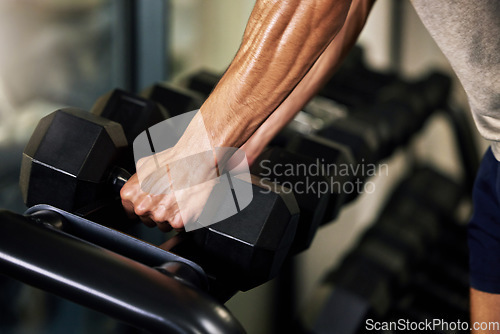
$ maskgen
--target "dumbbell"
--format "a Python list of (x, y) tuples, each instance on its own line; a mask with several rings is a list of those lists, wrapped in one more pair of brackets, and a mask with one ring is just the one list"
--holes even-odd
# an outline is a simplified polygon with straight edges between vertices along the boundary
[[(126, 139), (119, 124), (81, 110), (73, 109), (61, 109), (42, 119), (31, 138), (24, 152), (21, 170), (21, 186), (24, 198), (28, 206), (41, 203), (49, 204), (71, 211), (113, 194), (113, 188), (127, 180), (121, 173), (114, 174), (121, 150), (126, 147)], [(292, 244), (298, 220), (298, 208), (293, 194), (280, 186), (264, 187), (260, 181), (252, 179), (253, 201), (237, 214), (220, 222), (198, 230), (196, 239), (201, 248), (215, 258), (224, 259), (225, 263), (235, 269), (232, 277), (238, 277), (239, 289), (250, 289), (270, 279), (277, 274)], [(236, 188), (241, 181), (235, 179), (233, 184)]]
[(300, 318), (301, 323), (307, 333), (335, 333), (356, 334), (362, 332), (367, 318), (378, 319), (387, 315), (393, 304), (396, 295), (394, 277), (385, 269), (371, 261), (361, 259), (360, 261), (347, 261), (342, 263), (338, 270), (329, 273), (314, 290), (312, 299), (308, 302), (305, 311), (301, 313)]
[(453, 225), (457, 226), (456, 216), (457, 210), (462, 202), (467, 200), (467, 195), (462, 185), (457, 183), (436, 170), (435, 169), (423, 166), (416, 171), (414, 176), (410, 178), (398, 189), (399, 195), (411, 198), (414, 201), (435, 211), (437, 215), (443, 219), (443, 222), (447, 222)]
[(339, 267), (325, 278), (317, 289), (313, 300), (309, 303), (315, 312), (306, 313), (302, 321), (306, 324), (306, 329), (311, 333), (321, 333), (327, 328), (331, 331), (346, 333), (357, 333), (364, 328), (366, 319), (382, 319), (388, 316), (397, 301), (400, 294), (405, 291), (412, 282), (417, 260), (421, 260), (421, 252), (425, 249), (425, 245), (420, 244), (420, 240), (411, 240), (412, 244), (407, 244), (402, 240), (397, 240), (398, 236), (406, 235), (407, 239), (411, 239), (411, 234), (404, 232), (394, 236), (388, 235), (393, 240), (392, 244), (372, 232), (363, 237), (358, 247), (346, 256)]
[[(418, 168), (405, 178), (395, 190), (382, 211), (379, 224), (375, 224), (370, 231), (385, 234), (395, 233), (384, 231), (389, 223), (398, 228), (403, 228), (414, 236), (426, 241), (427, 246), (432, 245), (451, 258), (457, 263), (461, 263), (465, 269), (467, 265), (466, 233), (465, 226), (455, 223), (454, 218), (457, 207), (462, 203), (465, 194), (461, 186), (433, 169), (427, 167)], [(453, 248), (452, 252), (447, 250)]]
[[(449, 257), (446, 253), (442, 252), (438, 244), (435, 248), (428, 253), (425, 263), (425, 270), (428, 276), (447, 285), (457, 291), (467, 292), (470, 286), (469, 279), (468, 256), (464, 256), (464, 263), (457, 261), (455, 257)], [(466, 246), (467, 240), (461, 240), (459, 241)], [(448, 247), (452, 247), (452, 245), (448, 245)]]
[(162, 83), (160, 84), (156, 84), (144, 90), (141, 94), (145, 98), (158, 103), (168, 111), (171, 117), (174, 117), (184, 113), (200, 108), (204, 101), (204, 96), (198, 92), (194, 91), (167, 83)]
[[(338, 118), (327, 126), (318, 131), (317, 135), (342, 144), (350, 146), (357, 161), (364, 164), (375, 163), (391, 155), (396, 148), (405, 144), (411, 136), (415, 133), (411, 127), (413, 114), (411, 106), (403, 101), (404, 97), (402, 97), (398, 100), (391, 100), (358, 107), (350, 110), (345, 117)], [(405, 83), (399, 81), (398, 86), (405, 86)]]
[[(272, 147), (265, 150), (255, 161), (251, 168), (251, 173), (264, 179), (269, 180), (293, 190), (300, 210), (300, 214), (297, 231), (291, 251), (292, 255), (302, 251), (309, 247), (320, 224), (325, 220), (325, 216), (331, 217), (333, 211), (337, 211), (342, 201), (342, 192), (338, 191), (339, 186), (334, 183), (334, 175), (330, 177), (329, 172), (321, 161), (297, 154), (278, 147)], [(330, 197), (336, 198), (330, 200)]]
[(331, 80), (320, 90), (318, 94), (333, 100), (344, 105), (349, 108), (355, 108), (369, 105), (376, 103), (378, 95), (385, 86), (399, 79), (394, 74), (377, 72), (361, 68), (355, 71), (346, 71), (333, 76)]
[[(299, 154), (322, 160), (329, 164), (339, 164), (344, 169), (336, 177), (343, 179), (339, 182), (344, 186), (343, 191), (346, 195), (345, 202), (351, 202), (364, 188), (363, 183), (367, 176), (375, 175), (374, 163), (382, 157), (384, 143), (390, 135), (389, 124), (384, 119), (377, 123), (364, 121), (361, 117), (356, 118), (335, 106), (322, 103), (325, 109), (332, 109), (330, 113), (324, 110), (320, 113), (328, 114), (324, 124), (311, 133), (301, 133), (288, 126), (279, 134), (280, 141), (279, 145), (283, 145), (286, 149)], [(330, 221), (337, 216), (334, 214), (326, 218)]]
[[(354, 156), (351, 146), (331, 140), (318, 135), (309, 135), (305, 136), (295, 136), (290, 142), (286, 148), (290, 151), (324, 161), (326, 165), (333, 166), (332, 171), (337, 183), (342, 186), (339, 190), (338, 196), (331, 198), (336, 202), (338, 197), (343, 204), (347, 204), (356, 198), (359, 194), (363, 192), (368, 185), (364, 183), (366, 178), (376, 174), (375, 165), (368, 164), (363, 166)], [(338, 211), (333, 210), (330, 216), (326, 215), (324, 223), (327, 223), (336, 217)]]
[(406, 144), (413, 134), (419, 130), (426, 119), (433, 111), (444, 106), (448, 97), (451, 81), (449, 77), (438, 72), (434, 72), (429, 75), (417, 81), (409, 83), (398, 79), (390, 80), (380, 91), (376, 100), (369, 104), (362, 105), (352, 109), (345, 118), (341, 118), (326, 128), (319, 131), (318, 135), (340, 142), (350, 142), (358, 159), (363, 159), (367, 163), (380, 160), (390, 155), (399, 146)]
[[(400, 289), (406, 288), (410, 285), (417, 268), (422, 268), (429, 260), (440, 261), (432, 251), (439, 239), (430, 237), (430, 236), (435, 233), (433, 224), (428, 221), (420, 221), (415, 219), (415, 217), (406, 217), (394, 215), (384, 214), (377, 221), (362, 237), (357, 248), (347, 257), (352, 261), (361, 261), (373, 262), (389, 271), (395, 277), (394, 284), (400, 287)], [(439, 224), (437, 217), (433, 217), (433, 222)], [(425, 217), (421, 214), (420, 218)], [(447, 266), (448, 270), (452, 267)]]
[(396, 81), (383, 89), (379, 95), (375, 110), (368, 110), (368, 114), (384, 118), (391, 120), (392, 125), (393, 147), (404, 144), (410, 139), (412, 135), (419, 131), (429, 116), (435, 111), (445, 106), (450, 93), (451, 80), (448, 76), (439, 72), (433, 72), (413, 82), (404, 82)]
[(466, 242), (466, 228), (463, 221), (464, 217), (456, 217), (463, 206), (468, 207), (470, 203), (470, 199), (467, 194), (464, 187), (432, 168), (428, 167), (419, 167), (414, 171), (413, 176), (404, 180), (394, 193), (382, 214), (396, 216), (403, 220), (418, 221), (420, 225), (428, 225), (436, 231), (427, 237), (435, 240), (438, 248), (449, 257), (448, 261), (452, 261), (466, 268), (468, 253)]
[(112, 171), (111, 166), (116, 166), (121, 157), (126, 151), (128, 145), (127, 140), (120, 124), (75, 108), (66, 108), (52, 113), (40, 120), (23, 153), (20, 175), (20, 187), (25, 204), (30, 207), (36, 204), (49, 204), (68, 211), (74, 212), (92, 203), (114, 196), (112, 183), (119, 180), (121, 176), (110, 178)]
[(169, 116), (169, 109), (165, 109), (165, 107), (156, 103), (156, 101), (147, 99), (132, 93), (119, 89), (115, 89), (97, 99), (91, 110), (91, 113), (119, 123), (122, 127), (128, 142), (131, 144), (138, 135), (147, 128), (168, 118)]
[(456, 263), (467, 267), (467, 259), (468, 253), (465, 240), (466, 240), (465, 227), (450, 225), (450, 223), (445, 221), (441, 215), (433, 208), (419, 202), (409, 194), (397, 190), (388, 202), (381, 215), (381, 221), (385, 221), (392, 222), (409, 231), (420, 238), (427, 240), (427, 244), (433, 244), (445, 254)]
[(380, 140), (376, 154), (375, 160), (381, 160), (390, 156), (397, 148), (406, 144), (411, 136), (415, 133), (407, 124), (412, 124), (412, 119), (413, 115), (411, 111), (411, 107), (404, 102), (400, 101), (387, 101), (385, 102), (375, 103), (371, 105), (357, 108), (348, 114), (348, 119), (360, 124), (367, 128), (373, 129), (377, 134), (377, 136)]
[[(269, 148), (260, 155), (252, 166), (252, 173), (275, 180), (279, 183), (301, 187), (300, 193), (295, 193), (301, 211), (301, 215), (292, 253), (301, 251), (308, 248), (318, 227), (335, 219), (341, 207), (345, 203), (346, 195), (352, 196), (351, 193), (359, 193), (357, 188), (361, 186), (361, 181), (357, 182), (354, 170), (356, 166), (350, 152), (349, 148), (317, 136), (296, 134), (286, 149), (275, 147)], [(325, 187), (320, 193), (319, 189), (304, 188), (306, 184), (320, 184)], [(298, 167), (303, 167), (298, 176)]]
[(168, 110), (161, 105), (135, 94), (119, 89), (115, 89), (97, 99), (91, 110), (91, 113), (119, 123), (122, 127), (126, 138), (130, 146), (127, 153), (122, 156), (124, 156), (122, 164), (128, 171), (135, 172), (135, 164), (131, 145), (137, 135), (147, 128), (166, 119), (170, 116)]
[(364, 59), (363, 49), (359, 47), (355, 47), (350, 52), (339, 69), (325, 85), (321, 90), (319, 94), (343, 104), (351, 108), (354, 107), (373, 104), (377, 100), (377, 96), (380, 90), (397, 79), (397, 76), (393, 73), (384, 73), (371, 70), (365, 65)]
[(445, 107), (450, 93), (452, 82), (451, 78), (442, 72), (434, 71), (425, 76), (406, 85), (389, 85), (381, 91), (378, 101), (383, 103), (388, 102), (398, 102), (405, 101), (406, 105), (410, 106), (412, 115), (411, 120), (408, 124), (414, 133), (419, 130), (427, 118), (436, 110)]
[(415, 81), (403, 84), (399, 82), (395, 82), (381, 90), (375, 110), (368, 110), (369, 116), (363, 116), (368, 118), (381, 117), (391, 120), (392, 125), (392, 143), (389, 152), (399, 145), (406, 144), (412, 135), (419, 131), (429, 116), (435, 111), (445, 106), (447, 100), (450, 92), (451, 80), (448, 76), (438, 72), (434, 72), (422, 78)]
[(456, 290), (447, 283), (440, 282), (432, 279), (425, 272), (417, 272), (413, 278), (413, 282), (410, 290), (415, 296), (415, 298), (409, 306), (411, 308), (418, 308), (431, 315), (446, 317), (450, 317), (454, 319), (466, 317), (469, 311), (469, 304), (468, 299), (469, 289), (458, 291)]
[[(354, 263), (370, 263), (381, 268), (388, 273), (387, 277), (391, 277), (392, 286), (396, 289), (402, 289), (408, 285), (415, 270), (425, 258), (428, 254), (428, 248), (437, 240), (428, 240), (428, 226), (419, 226), (420, 222), (414, 220), (384, 215), (377, 220), (372, 226), (361, 238), (358, 244), (354, 249), (344, 260), (342, 265), (338, 271), (341, 271), (343, 266), (348, 266)], [(353, 289), (356, 285), (354, 282)]]
[(416, 202), (411, 198), (402, 195), (402, 194), (396, 190), (386, 204), (380, 217), (380, 219), (384, 221), (386, 219), (394, 224), (400, 224), (403, 228), (410, 229), (414, 233), (424, 240), (426, 240), (430, 243), (436, 242), (439, 238), (443, 230), (442, 224), (439, 217), (434, 210), (424, 205), (422, 205)]
[(404, 254), (410, 264), (416, 265), (422, 261), (425, 257), (429, 246), (434, 240), (427, 240), (429, 231), (427, 229), (428, 226), (422, 225), (417, 221), (394, 216), (384, 215), (379, 218), (365, 233), (361, 240), (361, 244), (367, 240), (377, 240)]
[[(334, 100), (329, 105), (323, 101), (324, 110), (322, 114), (333, 115), (325, 120), (324, 125), (316, 131), (315, 135), (319, 136), (332, 141), (338, 144), (349, 147), (357, 164), (367, 164), (376, 162), (387, 155), (387, 146), (391, 136), (392, 126), (389, 120), (383, 118), (373, 119), (367, 119), (364, 112), (360, 109), (354, 112), (352, 110), (348, 111), (338, 107)], [(304, 109), (309, 113), (308, 108)]]
[(186, 79), (185, 78), (187, 88), (196, 92), (198, 92), (204, 96), (205, 98), (209, 96), (219, 81), (222, 75), (212, 71), (206, 69), (202, 69), (188, 75)]
[[(418, 322), (426, 318), (431, 319), (444, 319), (449, 321), (453, 321), (457, 319), (467, 319), (469, 310), (468, 300), (469, 290), (468, 273), (467, 266), (457, 265), (454, 260), (444, 256), (439, 249), (441, 241), (437, 241), (434, 246), (429, 248), (425, 258), (412, 278), (412, 281), (401, 298), (404, 302), (396, 306), (396, 311), (401, 313), (405, 317), (411, 317)], [(450, 245), (447, 247), (454, 247)]]
[[(419, 222), (410, 222), (394, 218), (390, 221), (388, 216), (384, 216), (381, 220), (377, 221), (362, 238), (361, 244), (365, 244), (370, 240), (379, 240), (384, 246), (365, 250), (363, 256), (371, 256), (373, 260), (383, 264), (386, 268), (391, 263), (393, 268), (399, 268), (400, 282), (404, 279), (404, 284), (400, 286), (399, 291), (411, 291), (417, 289), (417, 295), (426, 294), (430, 304), (436, 303), (436, 299), (440, 299), (441, 305), (448, 303), (455, 298), (445, 294), (449, 290), (453, 296), (468, 290), (468, 284), (463, 285), (463, 279), (467, 280), (467, 273), (439, 256), (435, 250), (436, 240), (426, 240), (424, 231), (418, 226)], [(394, 266), (399, 262), (404, 262), (400, 259), (404, 259), (405, 266)], [(439, 295), (430, 296), (437, 291)], [(386, 248), (386, 254), (381, 253)], [(424, 273), (426, 277), (419, 277)], [(455, 280), (460, 280), (457, 285)], [(400, 300), (397, 296), (395, 301)]]
[[(402, 295), (399, 302), (390, 312), (389, 316), (379, 321), (401, 321), (398, 319), (404, 319), (415, 324), (422, 323), (433, 323), (438, 319), (452, 324), (456, 324), (458, 318), (462, 324), (462, 327), (452, 328), (448, 326), (439, 327), (436, 322), (433, 333), (468, 333), (469, 331), (462, 330), (469, 320), (468, 309), (463, 313), (463, 306), (468, 307), (467, 300), (453, 292), (450, 292), (446, 287), (434, 288), (429, 289), (426, 285), (423, 290), (415, 289), (411, 289)], [(439, 296), (443, 295), (447, 296), (448, 302), (443, 302)], [(454, 304), (450, 306), (449, 302)]]
[[(275, 140), (271, 141), (271, 146), (278, 146), (296, 154), (311, 158), (315, 161), (319, 161), (323, 165), (328, 166), (329, 171), (329, 176), (335, 186), (332, 190), (332, 194), (325, 219), (322, 223), (326, 223), (336, 218), (341, 204), (352, 201), (364, 188), (363, 183), (364, 179), (363, 172), (371, 168), (365, 168), (358, 163), (353, 154), (352, 143), (347, 144), (334, 141), (318, 135), (310, 134), (299, 131), (294, 126), (288, 126), (282, 130)], [(369, 173), (375, 173), (370, 170)]]

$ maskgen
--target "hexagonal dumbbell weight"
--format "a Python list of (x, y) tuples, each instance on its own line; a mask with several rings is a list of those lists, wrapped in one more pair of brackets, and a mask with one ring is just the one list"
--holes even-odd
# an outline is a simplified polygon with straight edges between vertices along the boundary
[(113, 192), (110, 182), (111, 171), (118, 162), (123, 152), (127, 147), (127, 141), (120, 124), (76, 108), (68, 108), (58, 110), (41, 119), (23, 153), (20, 177), (20, 185), (24, 201), (27, 206), (32, 206), (36, 204), (49, 204), (68, 211), (75, 211), (85, 206), (107, 197), (112, 196)]

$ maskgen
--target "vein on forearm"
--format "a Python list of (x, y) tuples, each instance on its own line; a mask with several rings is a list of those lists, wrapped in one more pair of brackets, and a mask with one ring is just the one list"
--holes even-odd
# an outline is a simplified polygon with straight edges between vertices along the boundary
[(244, 146), (247, 153), (254, 157), (263, 150), (268, 143), (295, 115), (317, 92), (326, 82), (337, 69), (355, 42), (365, 23), (374, 1), (375, 0), (353, 0), (344, 25), (322, 54), (307, 73), (283, 102), (279, 106), (253, 134)]
[(216, 88), (202, 108), (203, 117), (213, 141), (213, 146), (241, 146), (256, 129), (287, 96), (304, 76), (341, 28), (349, 10), (351, 0), (319, 0), (313, 1), (283, 0), (263, 1), (258, 1), (253, 11), (239, 51)]

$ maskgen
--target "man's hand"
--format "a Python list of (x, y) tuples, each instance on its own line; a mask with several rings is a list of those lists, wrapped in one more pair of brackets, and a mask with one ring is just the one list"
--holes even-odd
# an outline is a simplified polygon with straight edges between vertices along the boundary
[(182, 229), (183, 223), (178, 214), (178, 206), (173, 194), (163, 195), (153, 195), (143, 191), (140, 186), (137, 175), (135, 173), (124, 186), (120, 192), (123, 207), (131, 218), (137, 215), (145, 225), (151, 227), (158, 226), (161, 231), (167, 232), (173, 228)]
[(214, 186), (217, 182), (217, 171), (216, 150), (211, 146), (201, 114), (198, 112), (191, 121), (188, 127), (176, 145), (166, 150), (140, 159), (137, 163), (137, 172), (124, 186), (121, 191), (122, 203), (127, 213), (131, 216), (137, 215), (147, 225), (152, 227), (156, 225), (163, 231), (168, 231), (172, 228), (179, 229), (199, 218), (201, 212)]

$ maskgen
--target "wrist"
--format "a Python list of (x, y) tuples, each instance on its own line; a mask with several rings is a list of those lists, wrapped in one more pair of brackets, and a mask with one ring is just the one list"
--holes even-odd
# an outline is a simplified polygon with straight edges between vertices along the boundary
[(247, 132), (248, 125), (246, 121), (239, 116), (242, 114), (237, 112), (234, 107), (229, 106), (225, 101), (219, 101), (219, 98), (209, 98), (202, 106), (199, 113), (204, 127), (204, 130), (208, 137), (211, 147), (233, 147), (238, 148), (247, 140), (250, 135)]

